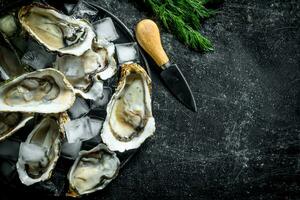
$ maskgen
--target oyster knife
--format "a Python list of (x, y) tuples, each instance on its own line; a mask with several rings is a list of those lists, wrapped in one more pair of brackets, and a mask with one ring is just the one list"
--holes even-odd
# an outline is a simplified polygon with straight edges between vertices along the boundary
[(175, 97), (183, 104), (188, 108), (196, 112), (197, 108), (194, 97), (190, 88), (183, 74), (176, 64), (171, 64), (167, 55), (162, 46), (160, 37), (160, 33), (158, 27), (154, 21), (148, 19), (144, 19), (138, 23), (135, 31), (137, 40), (140, 45), (153, 59), (156, 63), (162, 70), (160, 73), (160, 76), (166, 86)]

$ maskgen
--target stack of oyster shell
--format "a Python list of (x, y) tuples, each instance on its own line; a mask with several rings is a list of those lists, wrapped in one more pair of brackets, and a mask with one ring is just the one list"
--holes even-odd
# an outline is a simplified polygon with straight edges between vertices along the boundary
[[(39, 119), (25, 141), (20, 144), (19, 156), (16, 166), (20, 181), (27, 186), (50, 179), (53, 171), (61, 154), (62, 143), (69, 137), (76, 137), (76, 128), (72, 128), (71, 136), (66, 134), (66, 128), (70, 122), (69, 111), (74, 104), (77, 98), (97, 102), (103, 93), (103, 82), (115, 76), (116, 77), (120, 67), (120, 77), (115, 91), (106, 107), (107, 114), (101, 129), (97, 134), (101, 137), (100, 142), (88, 151), (80, 151), (68, 173), (69, 190), (67, 195), (75, 197), (102, 189), (117, 176), (120, 166), (120, 161), (116, 153), (138, 148), (156, 130), (151, 105), (151, 80), (142, 66), (134, 63), (129, 63), (118, 66), (114, 54), (114, 43), (98, 37), (93, 26), (86, 20), (68, 16), (47, 5), (34, 3), (23, 7), (18, 10), (18, 16), (9, 15), (2, 18), (0, 28), (3, 40), (6, 44), (0, 46), (7, 55), (0, 55), (0, 75), (3, 80), (0, 84), (0, 141), (7, 139), (33, 119)], [(53, 63), (39, 69), (34, 69), (21, 62), (11, 39), (14, 34), (21, 34), (25, 35), (42, 46), (49, 52), (49, 56), (53, 54), (55, 58)], [(22, 28), (21, 33), (16, 33), (18, 26)]]

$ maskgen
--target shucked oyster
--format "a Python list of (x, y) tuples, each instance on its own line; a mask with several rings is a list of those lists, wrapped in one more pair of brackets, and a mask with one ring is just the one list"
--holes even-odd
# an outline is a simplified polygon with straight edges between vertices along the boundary
[(31, 185), (35, 183), (49, 179), (59, 157), (60, 150), (61, 146), (62, 136), (57, 122), (54, 118), (47, 117), (42, 120), (33, 130), (29, 135), (25, 142), (21, 144), (19, 152), (19, 158), (17, 164), (17, 169), (21, 182), (26, 185)]
[(117, 176), (119, 170), (120, 162), (115, 153), (111, 151), (103, 144), (99, 144), (99, 145), (89, 151), (81, 151), (78, 158), (75, 161), (69, 172), (68, 176), (69, 184), (69, 189), (68, 196), (76, 197), (85, 194), (91, 193), (102, 189)]
[(74, 87), (81, 90), (85, 90), (89, 87), (92, 82), (92, 75), (96, 73), (97, 69), (101, 67), (102, 59), (98, 54), (91, 50), (87, 50), (83, 55), (79, 57), (71, 55), (68, 55), (58, 56), (54, 65), (55, 68), (62, 72)]
[(75, 19), (60, 13), (53, 8), (42, 4), (33, 3), (33, 4), (27, 6), (23, 6), (20, 10), (18, 16), (21, 24), (25, 29), (31, 35), (38, 41), (45, 46), (51, 51), (56, 51), (63, 54), (70, 54), (78, 56), (82, 55), (85, 51), (91, 48), (92, 42), (95, 36), (93, 29), (89, 23), (83, 20)]
[(101, 136), (104, 143), (107, 144), (108, 148), (114, 151), (118, 151), (122, 152), (126, 150), (138, 148), (145, 140), (147, 138), (153, 134), (155, 130), (155, 122), (152, 113), (150, 92), (151, 86), (151, 81), (146, 72), (142, 67), (137, 64), (125, 64), (122, 66), (121, 79), (115, 93), (111, 99), (107, 107), (107, 115), (102, 131)]
[(117, 66), (116, 62), (114, 58), (114, 45), (106, 41), (101, 43), (93, 43), (93, 49), (89, 49), (82, 55), (80, 57), (71, 55), (67, 55), (57, 56), (56, 62), (54, 63), (54, 67), (63, 73), (74, 87), (84, 92), (86, 92), (92, 84), (94, 79), (101, 80), (105, 80), (112, 77), (117, 71)]
[(82, 55), (80, 57), (71, 55), (66, 55), (58, 56), (55, 63), (54, 62), (54, 67), (63, 73), (73, 86), (76, 90), (77, 93), (85, 99), (96, 101), (103, 97), (103, 80), (110, 78), (117, 72), (117, 65), (114, 58), (114, 45), (108, 42), (104, 45), (100, 45), (100, 43), (94, 43), (93, 48), (88, 50)]
[(27, 122), (33, 118), (33, 115), (27, 113), (9, 112), (2, 112), (4, 113), (0, 113), (0, 141), (4, 140), (5, 139), (10, 136), (21, 128), (24, 127)]
[(75, 94), (74, 90), (72, 86), (66, 79), (62, 73), (54, 69), (44, 69), (22, 75), (15, 79), (1, 86), (0, 87), (0, 112), (27, 112), (50, 113), (57, 113), (65, 111), (70, 108), (73, 104), (75, 100)]

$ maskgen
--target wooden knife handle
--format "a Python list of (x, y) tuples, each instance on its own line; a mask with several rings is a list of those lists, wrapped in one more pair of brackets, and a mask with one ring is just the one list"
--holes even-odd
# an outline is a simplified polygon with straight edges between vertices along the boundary
[(160, 35), (160, 33), (158, 27), (154, 21), (147, 19), (140, 21), (137, 25), (135, 33), (136, 33), (136, 37), (138, 42), (147, 53), (151, 56), (158, 66), (162, 67), (169, 62), (169, 59), (164, 50), (162, 46)]

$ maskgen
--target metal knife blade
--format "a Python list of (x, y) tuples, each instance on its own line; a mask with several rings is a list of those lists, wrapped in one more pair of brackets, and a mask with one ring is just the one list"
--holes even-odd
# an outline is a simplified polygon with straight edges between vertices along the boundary
[(140, 21), (137, 25), (136, 30), (136, 36), (137, 40), (142, 47), (152, 58), (156, 63), (162, 70), (160, 75), (164, 82), (167, 87), (176, 98), (183, 104), (188, 108), (196, 112), (197, 110), (196, 103), (190, 88), (187, 82), (179, 68), (175, 64), (170, 64), (169, 59), (165, 51), (162, 46), (159, 29), (155, 22), (148, 19)]
[(171, 64), (163, 70), (160, 74), (160, 76), (164, 82), (166, 86), (175, 97), (183, 104), (188, 108), (195, 112), (197, 112), (197, 108), (195, 100), (191, 90), (184, 76), (181, 71), (176, 64)]

